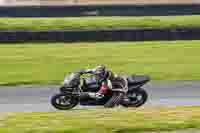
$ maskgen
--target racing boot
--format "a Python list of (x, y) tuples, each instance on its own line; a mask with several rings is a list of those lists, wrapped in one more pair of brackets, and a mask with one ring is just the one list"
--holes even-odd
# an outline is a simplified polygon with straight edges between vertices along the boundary
[(104, 97), (105, 96), (99, 93), (89, 92), (85, 92), (87, 93), (82, 93), (80, 97), (80, 100), (84, 100), (82, 101), (87, 100), (90, 98), (97, 100), (97, 101)]
[(101, 99), (106, 95), (104, 94), (107, 94), (109, 90), (109, 87), (105, 84), (103, 84), (100, 89), (97, 93), (94, 93), (90, 92), (89, 95), (90, 97), (96, 99), (97, 101)]
[(88, 93), (89, 97), (94, 99), (99, 100), (104, 97), (104, 95), (97, 92), (97, 93), (90, 92)]

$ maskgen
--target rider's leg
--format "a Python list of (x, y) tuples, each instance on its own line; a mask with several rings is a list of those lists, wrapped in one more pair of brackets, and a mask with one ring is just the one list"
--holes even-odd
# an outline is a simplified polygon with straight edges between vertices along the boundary
[(104, 97), (104, 95), (108, 93), (109, 89), (108, 85), (106, 83), (102, 83), (102, 84), (99, 91), (96, 93), (88, 92), (90, 93), (88, 93), (91, 98), (100, 99)]
[(111, 108), (115, 107), (116, 106), (120, 105), (120, 103), (121, 103), (124, 96), (124, 93), (118, 92), (119, 93), (114, 93), (112, 97), (110, 99), (104, 106), (104, 107)]

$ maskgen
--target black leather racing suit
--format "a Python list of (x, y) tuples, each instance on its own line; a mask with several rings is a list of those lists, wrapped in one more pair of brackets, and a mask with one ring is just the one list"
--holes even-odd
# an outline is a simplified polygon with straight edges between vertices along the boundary
[[(97, 77), (98, 82), (102, 85), (101, 86), (98, 92), (94, 93), (90, 92), (88, 93), (90, 98), (100, 99), (104, 97), (109, 91), (109, 89), (112, 89), (112, 80), (116, 77), (118, 76), (116, 75), (114, 75), (111, 71), (107, 70), (105, 70), (105, 73), (100, 77), (101, 78)], [(119, 95), (115, 95), (103, 106), (108, 107), (114, 107), (114, 106), (119, 104), (120, 103), (123, 96), (122, 94), (121, 96), (121, 92)], [(96, 68), (92, 69), (86, 69), (85, 68), (84, 73), (88, 73), (96, 75)]]

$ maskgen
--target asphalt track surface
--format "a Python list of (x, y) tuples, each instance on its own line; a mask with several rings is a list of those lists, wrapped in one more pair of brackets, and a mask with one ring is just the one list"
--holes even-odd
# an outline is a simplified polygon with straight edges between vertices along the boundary
[[(35, 86), (29, 86), (25, 85), (27, 86), (17, 86), (13, 87), (3, 86), (0, 87), (0, 112), (42, 112), (57, 111), (51, 105), (49, 101), (50, 101), (51, 96), (60, 91), (58, 89), (60, 85), (42, 86), (33, 85)], [(196, 106), (200, 105), (200, 81), (152, 81), (143, 87), (148, 91), (149, 97), (148, 102), (143, 106)], [(87, 107), (83, 107), (79, 106), (76, 108), (85, 108)]]

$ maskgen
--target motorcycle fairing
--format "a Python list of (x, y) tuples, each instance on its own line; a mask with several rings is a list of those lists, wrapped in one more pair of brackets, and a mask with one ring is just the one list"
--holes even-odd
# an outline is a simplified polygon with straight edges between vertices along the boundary
[(84, 86), (83, 84), (84, 88), (87, 88), (87, 91), (92, 92), (97, 92), (98, 91), (100, 86), (97, 81), (95, 77), (94, 76), (90, 76), (90, 77), (85, 78), (83, 82), (84, 82)]
[(137, 85), (144, 84), (150, 80), (150, 77), (149, 77), (145, 75), (132, 75), (127, 77), (128, 85), (132, 85), (131, 86), (133, 85)]

